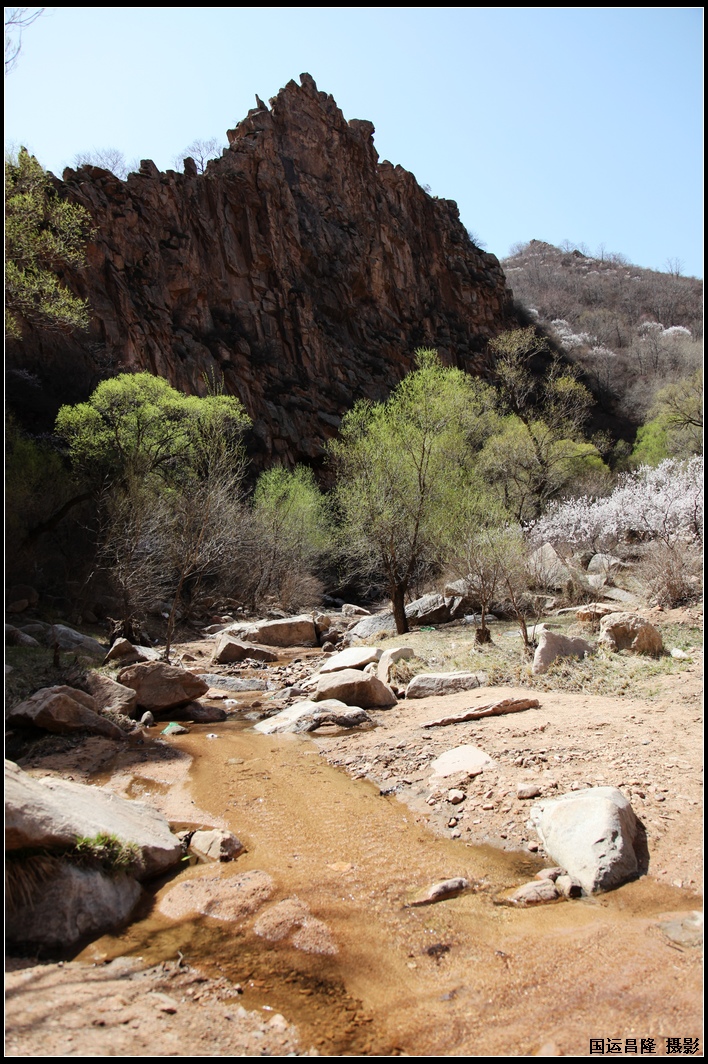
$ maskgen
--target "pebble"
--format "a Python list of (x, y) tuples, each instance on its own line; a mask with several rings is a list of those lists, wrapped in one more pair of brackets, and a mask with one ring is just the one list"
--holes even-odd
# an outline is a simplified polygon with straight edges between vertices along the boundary
[(516, 795), (519, 800), (531, 799), (541, 795), (541, 789), (538, 785), (531, 783), (520, 783), (516, 789)]
[(448, 802), (454, 805), (459, 804), (465, 800), (466, 796), (465, 792), (458, 789), (452, 789), (448, 791), (447, 798)]

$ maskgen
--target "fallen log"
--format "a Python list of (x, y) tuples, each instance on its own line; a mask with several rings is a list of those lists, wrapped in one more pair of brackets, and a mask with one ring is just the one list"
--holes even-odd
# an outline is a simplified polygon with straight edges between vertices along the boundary
[(537, 708), (541, 705), (537, 699), (506, 699), (495, 703), (467, 710), (460, 714), (440, 718), (423, 723), (420, 727), (427, 728), (449, 725), (483, 718), (491, 716), (517, 712), (532, 708)]

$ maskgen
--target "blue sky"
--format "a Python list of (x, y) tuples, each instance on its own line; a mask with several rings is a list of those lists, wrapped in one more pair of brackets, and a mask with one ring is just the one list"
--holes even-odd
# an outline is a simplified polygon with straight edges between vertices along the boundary
[(176, 8), (52, 8), (25, 32), (19, 63), (6, 80), (6, 143), (27, 145), (45, 167), (59, 174), (78, 152), (113, 146), (129, 158), (151, 158), (164, 170), (194, 138), (220, 137), (247, 113), (257, 93), (266, 101), (291, 79), (307, 70), (321, 89), (332, 94), (347, 119), (364, 118), (374, 122), (378, 155), (407, 168), (436, 195), (457, 200), (463, 222), (501, 259), (514, 243), (535, 238), (558, 244), (565, 240), (623, 254), (637, 265), (663, 270), (668, 260), (680, 260), (686, 275), (702, 276), (703, 130), (703, 8)]

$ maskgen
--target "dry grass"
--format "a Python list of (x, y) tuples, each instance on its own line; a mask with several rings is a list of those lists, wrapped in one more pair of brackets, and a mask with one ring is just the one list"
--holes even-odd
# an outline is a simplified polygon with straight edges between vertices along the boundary
[[(594, 695), (651, 699), (658, 696), (662, 678), (685, 671), (687, 660), (675, 659), (667, 653), (656, 659), (628, 652), (612, 653), (602, 650), (586, 660), (558, 659), (544, 675), (534, 676), (531, 671), (532, 660), (525, 655), (518, 627), (508, 622), (491, 625), (493, 643), (475, 646), (473, 625), (449, 625), (426, 631), (414, 630), (405, 635), (386, 638), (379, 643), (382, 647), (406, 645), (414, 650), (416, 658), (396, 663), (394, 678), (404, 684), (415, 672), (468, 671), (487, 673), (490, 686), (516, 686), (535, 690), (581, 692)], [(680, 624), (664, 625), (658, 623), (667, 650), (676, 647), (688, 652), (696, 648), (702, 653), (702, 631), (697, 627)], [(580, 635), (594, 642), (591, 626), (578, 624), (573, 614), (550, 617), (545, 621), (548, 626), (567, 635)]]

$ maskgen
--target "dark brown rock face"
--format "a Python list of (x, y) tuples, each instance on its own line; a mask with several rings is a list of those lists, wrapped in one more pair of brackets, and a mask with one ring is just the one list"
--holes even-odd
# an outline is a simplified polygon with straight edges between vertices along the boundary
[(96, 167), (65, 171), (59, 194), (88, 207), (99, 233), (89, 249), (89, 269), (65, 279), (77, 293), (89, 299), (94, 317), (89, 335), (82, 337), (31, 331), (8, 351), (11, 399), (26, 415), (33, 410), (50, 422), (59, 403), (82, 400), (106, 372), (148, 369), (187, 393), (206, 394), (205, 378), (224, 378), (226, 390), (240, 397), (254, 422), (248, 446), (259, 467), (273, 461), (318, 463), (342, 416), (358, 398), (383, 399), (412, 366), (415, 347), (435, 346), (446, 363), (484, 374), (486, 340), (515, 322), (511, 294), (497, 259), (472, 245), (454, 202), (429, 196), (406, 169), (378, 160), (370, 121), (346, 121), (331, 96), (319, 91), (307, 73), (281, 90), (268, 107), (257, 107), (228, 135), (230, 147), (200, 175), (189, 159), (184, 174), (161, 172), (148, 160), (124, 182)]

